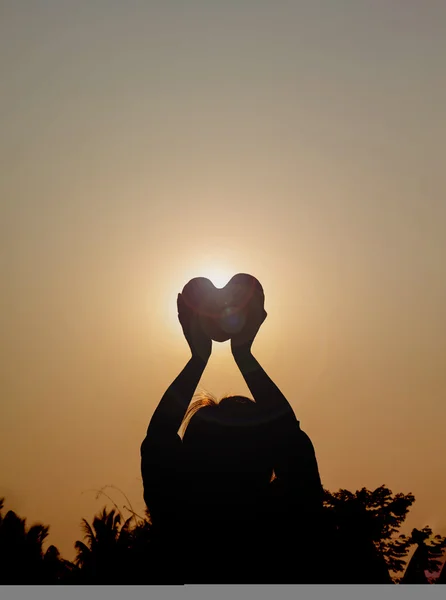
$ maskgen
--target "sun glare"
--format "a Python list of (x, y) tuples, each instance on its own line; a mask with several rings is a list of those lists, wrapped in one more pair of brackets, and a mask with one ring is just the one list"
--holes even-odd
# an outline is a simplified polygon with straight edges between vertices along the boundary
[(221, 268), (212, 267), (204, 270), (200, 276), (208, 278), (214, 285), (215, 287), (219, 288), (223, 288), (229, 281), (235, 273), (230, 273)]
[(215, 287), (220, 288), (224, 287), (229, 281), (238, 271), (226, 267), (218, 264), (203, 263), (195, 266), (183, 273), (181, 279), (178, 283), (179, 283), (182, 288), (190, 279), (197, 277), (204, 277), (209, 279), (213, 283)]

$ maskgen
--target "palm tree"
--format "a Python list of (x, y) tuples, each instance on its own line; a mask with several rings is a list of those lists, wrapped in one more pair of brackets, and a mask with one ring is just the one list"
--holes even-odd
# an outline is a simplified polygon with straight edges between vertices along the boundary
[[(21, 519), (12, 511), (8, 511), (4, 517), (1, 517), (0, 538), (0, 581), (2, 585), (17, 583), (22, 583), (21, 579), (28, 575), (28, 571), (26, 562), (25, 541), (26, 536), (25, 529), (25, 519)], [(4, 503), (2, 498), (0, 509), (3, 508)]]
[[(2, 511), (4, 504), (4, 499), (0, 499), (0, 584), (27, 584), (52, 583), (51, 573), (45, 568), (45, 559), (48, 552), (44, 554), (43, 545), (48, 535), (49, 527), (41, 524), (34, 524), (27, 530), (26, 525), (26, 519), (22, 519), (13, 511), (8, 511), (4, 517)], [(52, 553), (56, 552), (59, 556), (58, 549), (53, 546)]]
[(131, 545), (131, 538), (129, 525), (133, 515), (123, 522), (122, 514), (114, 509), (109, 511), (104, 507), (102, 511), (94, 517), (92, 525), (86, 519), (82, 519), (82, 528), (85, 534), (84, 538), (86, 542), (76, 541), (75, 546), (77, 553), (75, 563), (81, 571), (83, 581), (107, 584), (122, 582), (126, 579), (126, 572), (127, 555)]
[(50, 545), (43, 557), (43, 580), (45, 584), (57, 584), (76, 583), (77, 567), (71, 562), (62, 558), (58, 549), (54, 545)]

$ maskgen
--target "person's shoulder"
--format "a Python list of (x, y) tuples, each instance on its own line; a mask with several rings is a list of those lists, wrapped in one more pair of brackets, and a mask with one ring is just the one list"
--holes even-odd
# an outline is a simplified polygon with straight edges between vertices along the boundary
[(302, 447), (303, 446), (312, 446), (311, 439), (301, 426), (301, 422), (293, 416), (288, 415), (275, 424), (275, 436), (280, 446), (286, 445), (285, 446), (289, 447), (289, 445)]
[(143, 459), (153, 455), (157, 457), (158, 460), (163, 457), (167, 458), (171, 457), (172, 458), (176, 456), (181, 452), (182, 446), (182, 441), (178, 433), (160, 436), (146, 435), (141, 445), (140, 450), (141, 456)]

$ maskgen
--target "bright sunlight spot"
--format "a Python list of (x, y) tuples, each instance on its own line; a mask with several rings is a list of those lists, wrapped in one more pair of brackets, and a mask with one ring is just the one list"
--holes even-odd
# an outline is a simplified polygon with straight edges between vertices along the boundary
[(223, 288), (236, 273), (231, 273), (222, 268), (216, 267), (212, 267), (203, 270), (201, 276), (206, 277), (218, 288)]

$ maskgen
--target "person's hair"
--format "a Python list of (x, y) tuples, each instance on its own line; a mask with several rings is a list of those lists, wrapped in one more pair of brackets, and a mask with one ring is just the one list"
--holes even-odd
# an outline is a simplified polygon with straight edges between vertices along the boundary
[[(231, 413), (233, 415), (235, 407), (244, 406), (243, 416), (247, 414), (247, 410), (251, 409), (252, 414), (255, 410), (255, 402), (249, 398), (244, 396), (239, 396), (225, 395), (219, 400), (209, 392), (202, 392), (195, 395), (193, 401), (188, 408), (182, 422), (180, 432), (183, 438), (193, 417), (200, 411), (211, 408), (214, 409), (213, 411), (207, 410), (206, 415), (201, 411), (200, 416), (205, 418), (209, 417), (212, 421), (212, 417), (216, 418), (222, 425), (227, 421), (229, 425)], [(234, 425), (238, 424), (243, 426), (244, 422), (233, 418), (231, 423)], [(235, 416), (242, 417), (242, 413), (238, 411)], [(218, 413), (215, 411), (218, 407)]]
[(254, 484), (270, 482), (272, 470), (272, 461), (267, 448), (268, 440), (256, 403), (246, 396), (225, 396), (219, 402), (213, 395), (205, 393), (200, 395), (192, 402), (185, 415), (181, 428), (184, 446), (190, 472), (207, 477), (218, 477), (230, 480), (238, 477)]
[(192, 418), (199, 410), (205, 407), (210, 406), (215, 406), (218, 404), (218, 400), (209, 392), (200, 392), (195, 394), (192, 402), (189, 406), (186, 412), (180, 427), (180, 433), (181, 437), (183, 437)]

